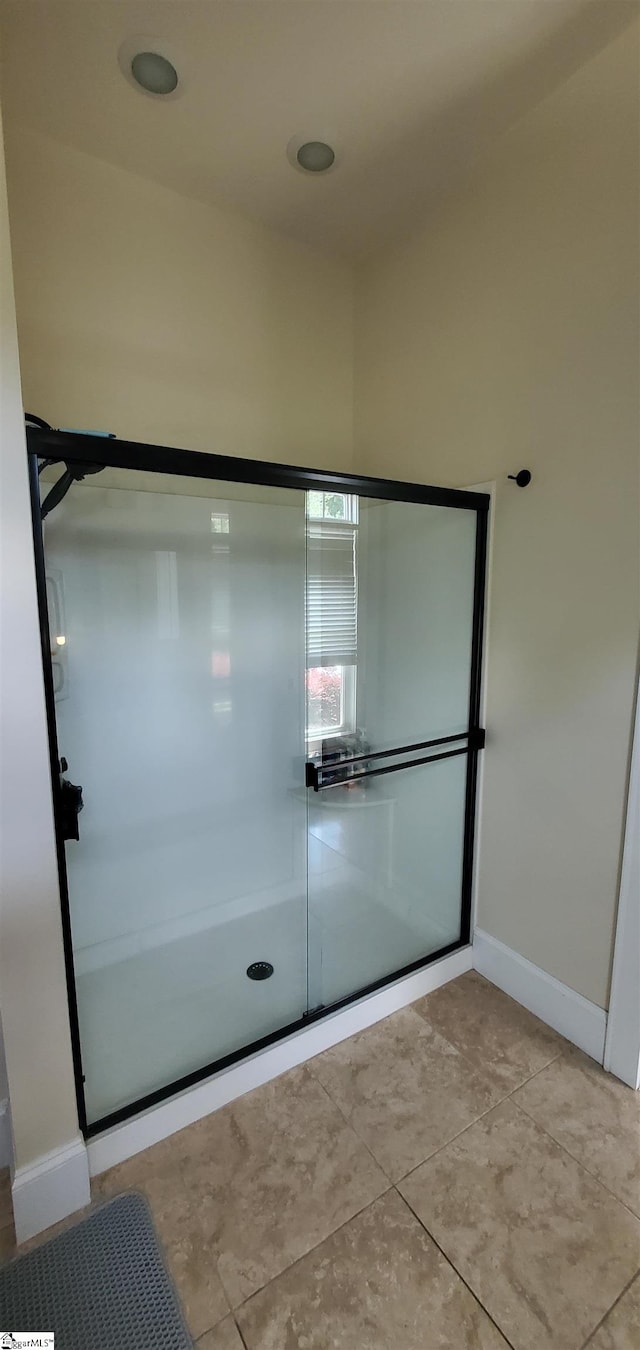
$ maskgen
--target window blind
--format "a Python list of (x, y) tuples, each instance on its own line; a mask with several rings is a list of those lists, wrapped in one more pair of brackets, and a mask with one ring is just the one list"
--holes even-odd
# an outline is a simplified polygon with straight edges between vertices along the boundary
[(321, 666), (356, 665), (357, 630), (356, 530), (352, 524), (326, 521), (308, 522), (306, 611), (307, 629), (307, 666), (311, 668)]

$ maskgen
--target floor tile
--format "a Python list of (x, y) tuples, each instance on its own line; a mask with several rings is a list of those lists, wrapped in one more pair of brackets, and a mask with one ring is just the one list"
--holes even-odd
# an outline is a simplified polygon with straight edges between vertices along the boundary
[(501, 1104), (401, 1183), (400, 1190), (516, 1350), (578, 1350), (640, 1266), (640, 1222), (511, 1101)]
[(605, 1072), (599, 1065), (577, 1050), (571, 1050), (517, 1092), (514, 1100), (636, 1214), (640, 1215), (640, 1094)]
[(399, 1179), (494, 1105), (505, 1094), (470, 1065), (460, 1053), (412, 1009), (405, 1009), (323, 1053), (308, 1064), (310, 1071), (319, 1079), (393, 1181)]
[(249, 1350), (372, 1350), (506, 1350), (506, 1342), (396, 1192), (391, 1190), (243, 1305), (236, 1317)]
[(212, 1327), (229, 1313), (229, 1304), (217, 1268), (218, 1251), (194, 1199), (188, 1190), (186, 1175), (198, 1148), (199, 1134), (196, 1126), (191, 1126), (93, 1179), (92, 1192), (94, 1200), (99, 1201), (127, 1190), (136, 1190), (145, 1195), (151, 1208), (155, 1228), (164, 1250), (168, 1267), (178, 1293), (191, 1334), (196, 1338)]
[(0, 1228), (8, 1224), (13, 1222), (13, 1214), (11, 1190), (10, 1172), (8, 1168), (0, 1169)]
[(206, 1145), (188, 1176), (193, 1205), (204, 1215), (218, 1252), (218, 1269), (233, 1307), (237, 1305), (383, 1192), (387, 1186), (386, 1178), (328, 1096), (305, 1068), (297, 1069), (240, 1099), (204, 1121)]
[(165, 1232), (163, 1242), (167, 1264), (182, 1305), (185, 1318), (192, 1335), (196, 1337), (215, 1325), (228, 1314), (229, 1304), (217, 1270), (217, 1248), (208, 1227), (193, 1205), (185, 1205), (180, 1215), (175, 1215), (173, 1233)]
[(24, 1242), (17, 1248), (16, 1255), (22, 1255), (35, 1249), (75, 1226), (91, 1213), (93, 1206), (90, 1204), (67, 1216), (63, 1219)]
[[(184, 1303), (194, 1305), (196, 1294), (204, 1300), (203, 1317), (219, 1277), (234, 1307), (385, 1191), (388, 1181), (317, 1081), (301, 1067), (243, 1097), (143, 1154), (113, 1169), (101, 1182), (110, 1194), (133, 1185), (147, 1195)], [(191, 1330), (197, 1336), (217, 1320), (210, 1314), (207, 1323)]]
[(17, 1254), (16, 1250), (15, 1235), (13, 1224), (4, 1225), (0, 1230), (0, 1265), (5, 1263)]
[(91, 1190), (93, 1203), (101, 1203), (113, 1196), (131, 1190), (138, 1191), (146, 1197), (152, 1211), (155, 1228), (163, 1241), (169, 1240), (183, 1224), (190, 1211), (186, 1177), (187, 1171), (193, 1164), (188, 1151), (197, 1147), (197, 1137), (192, 1126), (141, 1152), (92, 1179)]
[(637, 1350), (640, 1345), (640, 1275), (622, 1297), (605, 1319), (601, 1326), (588, 1343), (588, 1350)]
[(461, 1052), (508, 1093), (519, 1086), (560, 1054), (566, 1044), (564, 1040), (520, 1005), (475, 972), (469, 972), (418, 1001), (411, 1006)]
[(198, 1340), (196, 1350), (244, 1350), (242, 1341), (233, 1317), (229, 1315), (218, 1326), (208, 1332)]

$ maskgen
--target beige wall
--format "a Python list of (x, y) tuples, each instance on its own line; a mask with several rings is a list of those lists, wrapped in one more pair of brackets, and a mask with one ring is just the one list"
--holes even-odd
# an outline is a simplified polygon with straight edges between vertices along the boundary
[(0, 125), (0, 495), (2, 518), (0, 533), (2, 598), (0, 617), (2, 676), (0, 695), (0, 1000), (15, 1143), (15, 1163), (20, 1168), (50, 1150), (68, 1143), (78, 1132), (64, 971), (35, 584), (28, 485), (1, 133)]
[[(514, 128), (424, 232), (364, 268), (356, 292), (356, 465), (360, 470), (458, 485), (498, 480), (488, 692), (488, 729), (478, 925), (599, 1005), (607, 1004), (638, 636), (638, 494), (639, 398), (638, 279), (638, 28), (616, 41)], [(504, 479), (522, 466), (532, 468), (533, 484), (524, 491)]]
[(28, 132), (13, 130), (7, 137), (7, 172), (21, 361), (26, 407), (56, 425), (105, 428), (125, 438), (222, 453), (326, 467), (348, 468), (352, 449), (352, 279), (346, 267), (246, 220), (187, 199), (117, 167)]

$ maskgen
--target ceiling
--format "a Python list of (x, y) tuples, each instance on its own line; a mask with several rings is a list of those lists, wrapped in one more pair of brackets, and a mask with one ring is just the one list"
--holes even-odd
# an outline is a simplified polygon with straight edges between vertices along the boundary
[[(621, 30), (639, 12), (635, 0), (132, 0), (1, 0), (3, 99), (7, 123), (39, 131), (199, 200), (237, 210), (295, 238), (338, 255), (356, 259), (416, 226), (453, 177), (477, 158), (485, 146)], [(142, 94), (125, 80), (116, 60), (121, 43), (140, 34), (152, 40), (177, 68), (184, 88), (181, 96), (163, 101)], [(330, 140), (340, 160), (329, 174), (315, 178), (292, 169), (285, 153), (291, 137)]]

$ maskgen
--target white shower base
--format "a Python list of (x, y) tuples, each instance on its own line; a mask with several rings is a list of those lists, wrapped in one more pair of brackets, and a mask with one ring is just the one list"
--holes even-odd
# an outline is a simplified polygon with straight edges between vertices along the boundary
[[(76, 980), (88, 1119), (91, 1123), (299, 1019), (310, 1008), (329, 1005), (454, 940), (440, 922), (425, 920), (423, 905), (418, 927), (412, 920), (415, 903), (394, 888), (374, 884), (371, 875), (340, 853), (340, 812), (324, 809), (309, 839), (309, 892), (282, 887), (282, 898), (261, 896), (253, 909), (250, 897), (230, 909), (205, 911), (189, 916), (181, 931), (172, 929), (124, 959), (112, 959), (86, 962)], [(260, 982), (247, 978), (247, 966), (258, 959), (272, 962), (274, 974)]]
[[(85, 1094), (89, 1121), (93, 1121), (302, 1017), (307, 1008), (306, 923), (305, 905), (300, 897), (210, 928), (77, 977), (77, 990), (85, 1072)], [(416, 934), (382, 905), (370, 902), (365, 906), (357, 892), (350, 897), (336, 887), (326, 887), (315, 913), (309, 912), (309, 1006), (326, 1005), (371, 981), (371, 950), (380, 952), (380, 977), (414, 959)], [(247, 978), (246, 969), (252, 961), (265, 959), (274, 965), (274, 975), (260, 983)], [(443, 945), (438, 929), (433, 929), (432, 951)]]

